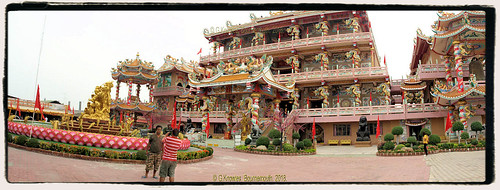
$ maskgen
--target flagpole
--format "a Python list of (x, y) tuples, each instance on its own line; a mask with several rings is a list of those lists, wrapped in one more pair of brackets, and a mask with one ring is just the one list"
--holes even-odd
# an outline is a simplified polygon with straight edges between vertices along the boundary
[[(34, 96), (36, 100), (36, 97), (38, 81), (39, 68), (41, 55), (43, 47), (43, 41), (45, 28), (46, 22), (46, 14), (44, 17), (44, 21), (43, 26), (41, 38), (41, 43), (39, 51), (39, 55), (38, 60), (37, 69), (35, 81), (35, 89)], [(35, 110), (33, 111), (32, 124), (34, 123), (35, 111)], [(31, 139), (32, 132), (32, 128), (30, 131), (30, 137)]]

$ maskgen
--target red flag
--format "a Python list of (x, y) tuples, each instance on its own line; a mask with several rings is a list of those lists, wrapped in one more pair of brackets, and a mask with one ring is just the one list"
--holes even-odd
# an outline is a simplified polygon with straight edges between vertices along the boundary
[(73, 112), (73, 116), (75, 114), (74, 111), (74, 106), (72, 112)]
[(176, 109), (177, 103), (175, 100), (174, 105), (174, 109), (172, 118), (172, 122), (171, 123), (172, 129), (176, 129), (177, 128), (176, 125), (177, 124), (176, 121)]
[(315, 118), (313, 118), (312, 133), (312, 138), (314, 142), (314, 139), (316, 131), (315, 122)]
[(19, 105), (19, 99), (17, 99), (17, 105), (16, 109), (19, 115), (20, 118), (21, 116), (21, 111)]
[(196, 54), (198, 55), (202, 53), (202, 48), (200, 48), (199, 52)]
[(45, 120), (45, 118), (43, 114), (44, 107), (40, 107), (42, 108), (40, 110), (42, 119)]
[(120, 123), (122, 123), (123, 116), (123, 112), (120, 112)]
[(209, 117), (210, 119), (209, 114), (208, 112), (207, 114), (207, 125), (205, 131), (206, 129), (207, 139), (208, 139), (209, 134), (210, 122)]
[(386, 63), (386, 56), (384, 54), (384, 66)]
[(39, 108), (40, 112), (42, 115), (43, 118), (43, 113), (40, 101), (40, 98), (39, 85), (37, 85), (37, 91), (34, 110), (35, 112), (36, 108)]
[(450, 117), (450, 112), (448, 112), (446, 123), (445, 130), (445, 132), (449, 130), (451, 127), (452, 129), (452, 123)]
[(377, 122), (376, 137), (377, 139), (380, 135), (380, 126), (379, 117), (378, 115)]

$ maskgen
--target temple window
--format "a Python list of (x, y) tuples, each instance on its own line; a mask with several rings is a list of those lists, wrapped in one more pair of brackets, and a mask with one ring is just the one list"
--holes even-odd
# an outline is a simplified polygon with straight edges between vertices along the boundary
[(336, 124), (334, 130), (335, 128), (334, 132), (334, 136), (350, 136), (351, 126), (348, 124)]

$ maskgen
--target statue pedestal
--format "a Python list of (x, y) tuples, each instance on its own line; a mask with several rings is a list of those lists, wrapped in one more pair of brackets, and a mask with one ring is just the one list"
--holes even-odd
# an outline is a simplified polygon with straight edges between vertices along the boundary
[(371, 147), (371, 141), (355, 141), (355, 147)]

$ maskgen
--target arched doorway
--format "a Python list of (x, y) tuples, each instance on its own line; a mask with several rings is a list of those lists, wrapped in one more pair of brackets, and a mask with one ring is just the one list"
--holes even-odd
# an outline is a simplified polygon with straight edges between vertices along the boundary
[[(311, 123), (304, 125), (299, 131), (300, 137), (299, 141), (301, 141), (305, 139), (312, 139), (312, 123)], [(322, 127), (316, 123), (315, 126), (316, 130), (316, 134), (315, 134), (317, 141), (317, 143), (323, 143), (324, 141), (324, 131)]]

